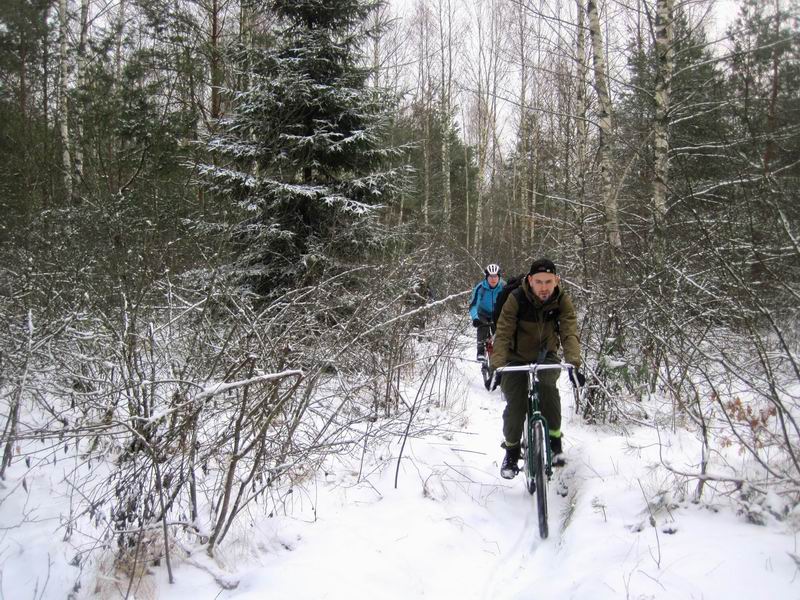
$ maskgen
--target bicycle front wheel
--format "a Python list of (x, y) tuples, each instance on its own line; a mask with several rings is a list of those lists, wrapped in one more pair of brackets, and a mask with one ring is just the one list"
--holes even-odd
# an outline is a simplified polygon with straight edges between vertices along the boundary
[(549, 535), (548, 516), (546, 471), (547, 465), (547, 450), (545, 444), (549, 442), (548, 438), (545, 434), (544, 426), (541, 420), (537, 420), (532, 425), (532, 437), (531, 444), (532, 448), (537, 509), (540, 537), (545, 540)]
[(525, 486), (529, 494), (533, 495), (536, 490), (535, 467), (536, 462), (535, 459), (534, 445), (532, 442), (533, 437), (531, 423), (527, 415), (526, 416), (523, 430), (522, 449), (523, 463), (523, 468), (525, 479)]
[(492, 376), (493, 376), (491, 369), (488, 365), (488, 361), (484, 361), (481, 367), (481, 371), (485, 388), (487, 391), (491, 391)]

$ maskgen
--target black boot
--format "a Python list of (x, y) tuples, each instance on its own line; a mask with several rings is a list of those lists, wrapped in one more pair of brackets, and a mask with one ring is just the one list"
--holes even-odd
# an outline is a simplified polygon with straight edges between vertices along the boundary
[(511, 447), (506, 446), (505, 451), (506, 452), (501, 467), (501, 477), (505, 479), (512, 479), (519, 473), (518, 463), (520, 456), (521, 449), (519, 445)]
[(562, 436), (557, 437), (549, 436), (552, 460), (552, 465), (555, 467), (560, 467), (565, 465), (565, 460), (563, 455), (562, 440)]

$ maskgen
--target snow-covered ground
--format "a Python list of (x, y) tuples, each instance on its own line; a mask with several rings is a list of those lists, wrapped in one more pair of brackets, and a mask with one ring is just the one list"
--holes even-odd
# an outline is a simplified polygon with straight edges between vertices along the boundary
[[(660, 455), (676, 466), (696, 464), (700, 445), (690, 433), (675, 434), (646, 427), (629, 429), (625, 436), (606, 428), (585, 425), (574, 415), (569, 384), (561, 377), (567, 466), (559, 470), (550, 485), (550, 539), (540, 540), (534, 503), (519, 478), (509, 482), (499, 477), (502, 401), (499, 391), (485, 392), (476, 363), (465, 361), (459, 366), (463, 377), (463, 404), (455, 406), (457, 427), (447, 432), (406, 442), (396, 489), (393, 482), (401, 440), (368, 457), (364, 470), (373, 474), (359, 482), (357, 460), (351, 465), (338, 462), (291, 498), (291, 515), (256, 516), (226, 539), (214, 562), (201, 551), (173, 556), (175, 583), (169, 585), (163, 564), (140, 586), (130, 591), (129, 598), (194, 599), (359, 600), (466, 599), (705, 599), (800, 599), (798, 516), (779, 522), (768, 516), (766, 526), (754, 525), (735, 513), (726, 498), (707, 490), (702, 503), (694, 504), (677, 496), (676, 478), (660, 466)], [(76, 574), (58, 519), (69, 499), (54, 497), (57, 480), (26, 480), (27, 496), (21, 489), (9, 495), (24, 469), (12, 468), (0, 503), (2, 599), (67, 597)], [(99, 586), (82, 588), (76, 598), (125, 597), (127, 582), (101, 581)]]

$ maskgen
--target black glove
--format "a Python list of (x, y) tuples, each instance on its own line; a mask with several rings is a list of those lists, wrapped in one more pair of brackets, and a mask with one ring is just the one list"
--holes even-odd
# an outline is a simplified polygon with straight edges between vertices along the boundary
[(482, 323), (481, 319), (476, 319), (478, 318), (474, 319), (473, 318), (472, 323), (473, 327), (477, 327), (476, 328), (482, 325)]
[(576, 369), (573, 372), (573, 387), (582, 387), (585, 385), (586, 379), (583, 373)]

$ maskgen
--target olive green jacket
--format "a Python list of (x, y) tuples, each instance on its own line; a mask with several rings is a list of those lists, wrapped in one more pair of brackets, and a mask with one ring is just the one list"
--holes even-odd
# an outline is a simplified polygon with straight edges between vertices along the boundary
[(525, 295), (527, 302), (522, 302), (522, 310), (514, 292), (509, 294), (503, 305), (497, 324), (493, 353), (491, 359), (491, 367), (497, 368), (512, 362), (535, 362), (543, 348), (549, 354), (557, 354), (560, 346), (563, 346), (565, 361), (579, 368), (581, 364), (579, 335), (575, 310), (571, 300), (560, 288), (556, 287), (550, 299), (544, 303), (532, 293), (526, 278), (518, 289)]

